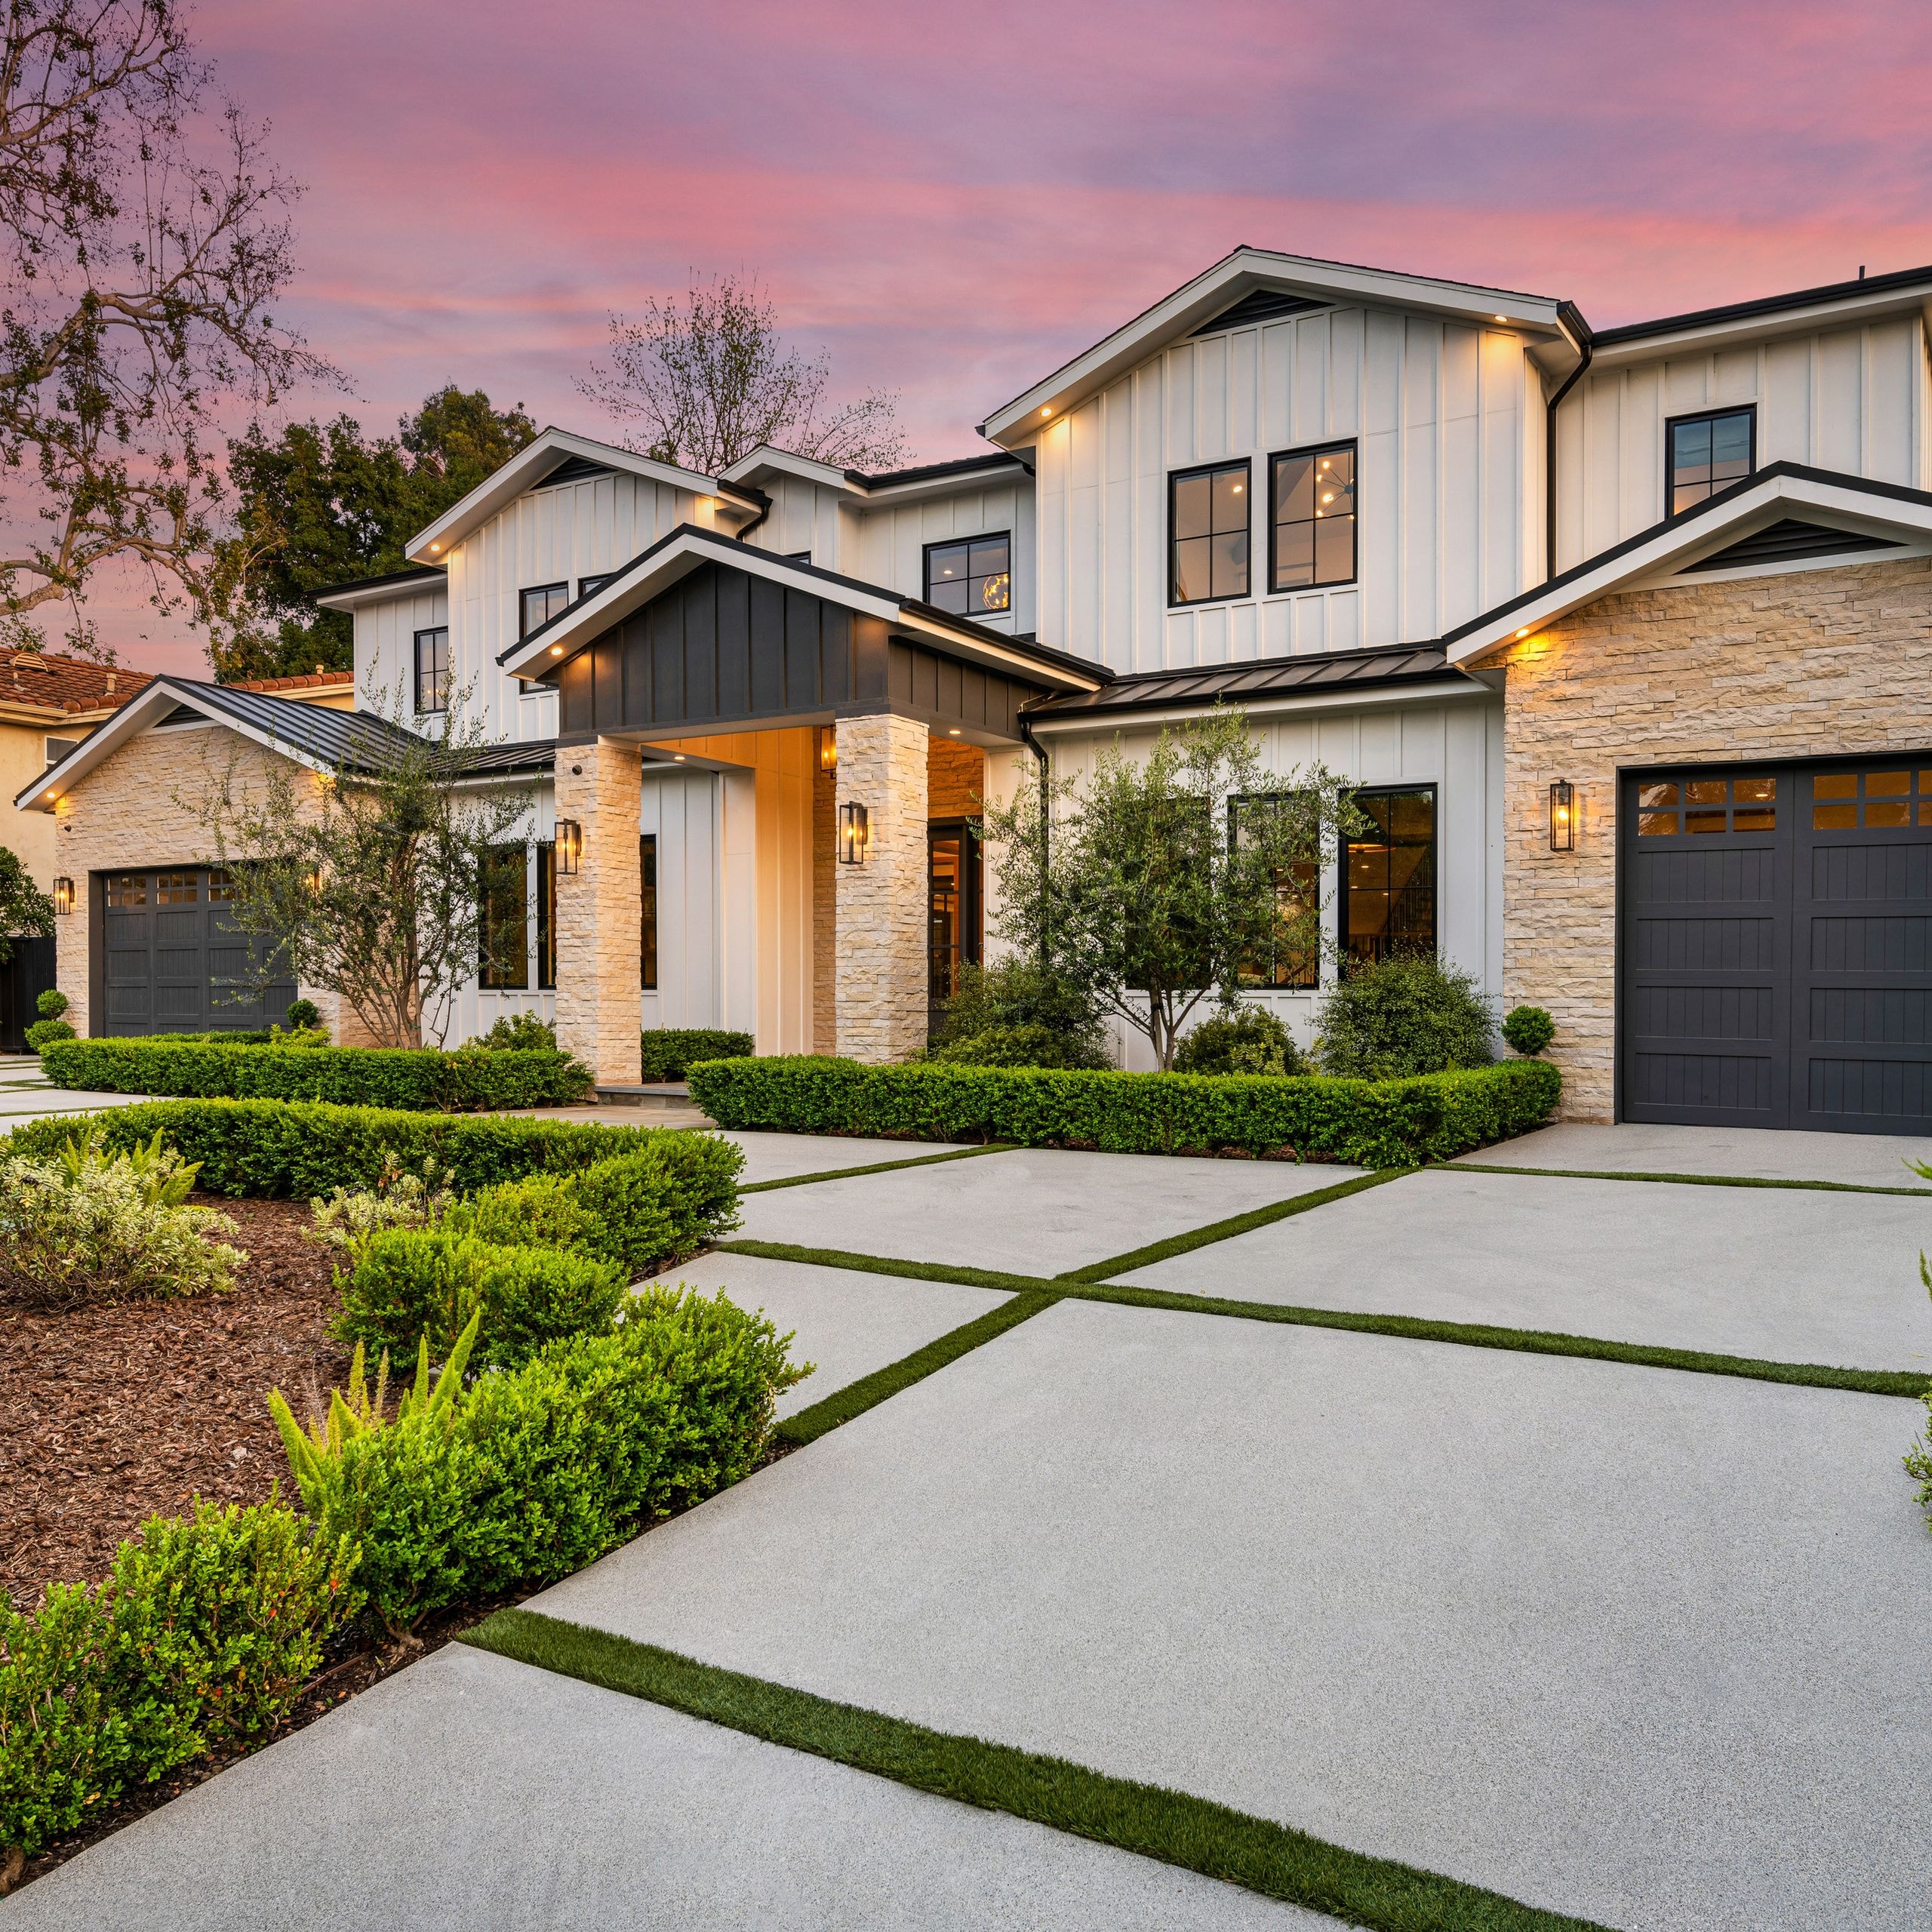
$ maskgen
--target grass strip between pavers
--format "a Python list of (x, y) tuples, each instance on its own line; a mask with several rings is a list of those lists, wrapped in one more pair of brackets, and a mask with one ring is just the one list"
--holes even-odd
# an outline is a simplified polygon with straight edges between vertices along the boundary
[(1044, 1278), (946, 1263), (934, 1263), (761, 1240), (733, 1238), (716, 1243), (714, 1251), (906, 1278), (981, 1287), (1011, 1294), (1063, 1288), (1065, 1284)]
[(1737, 1177), (1649, 1171), (1565, 1170), (1524, 1167), (1460, 1160), (1436, 1164), (1427, 1171), (1484, 1173), (1556, 1178), (1584, 1179), (1737, 1188), (1832, 1192), (1932, 1198), (1932, 1187), (1884, 1185), (1777, 1177)]
[(950, 1150), (944, 1152), (846, 1168), (744, 1184), (737, 1189), (740, 1194), (748, 1194), (959, 1161), (1013, 1149), (1014, 1143), (995, 1142), (981, 1146)]
[(1031, 1290), (1014, 1294), (1008, 1300), (895, 1362), (841, 1387), (820, 1401), (777, 1423), (772, 1431), (775, 1439), (798, 1447), (811, 1442), (1045, 1309), (1061, 1297), (1056, 1294)]
[(1592, 1922), (1530, 1907), (1491, 1890), (1399, 1863), (1352, 1850), (1281, 1824), (1186, 1794), (1109, 1776), (1065, 1760), (925, 1727), (691, 1659), (677, 1653), (521, 1609), (501, 1611), (457, 1640), (487, 1651), (678, 1711), (728, 1729), (986, 1810), (1000, 1812), (1214, 1878), (1379, 1932), (1604, 1932)]

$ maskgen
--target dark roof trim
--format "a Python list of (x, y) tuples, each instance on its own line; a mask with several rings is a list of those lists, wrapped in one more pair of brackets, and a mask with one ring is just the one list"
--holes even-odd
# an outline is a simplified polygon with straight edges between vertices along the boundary
[(989, 454), (871, 474), (849, 468), (843, 472), (849, 481), (868, 489), (879, 489), (944, 478), (979, 471), (1017, 468), (1026, 471), (1026, 466), (1017, 456), (1003, 451)]
[(1723, 549), (1682, 567), (1684, 575), (1904, 547), (1897, 540), (1811, 523), (1800, 518), (1787, 518), (1742, 538)]
[(1057, 720), (1337, 691), (1355, 691), (1444, 678), (1475, 685), (1478, 681), (1448, 663), (1443, 645), (1431, 642), (1254, 660), (1181, 670), (1162, 670), (1119, 675), (1100, 692), (1054, 698), (1028, 706), (1026, 715), (1038, 720)]
[(1932, 265), (1814, 287), (1779, 295), (1714, 307), (1598, 331), (1594, 338), (1600, 346), (1820, 305), (1860, 296), (1881, 295), (1923, 285), (1932, 294)]
[(1279, 290), (1257, 288), (1192, 330), (1190, 337), (1196, 337), (1298, 314), (1335, 307), (1335, 303), (1294, 296)]
[(314, 598), (369, 591), (418, 580), (445, 580), (447, 575), (446, 568), (439, 565), (414, 566), (371, 577), (323, 586), (309, 594)]
[(1441, 642), (1449, 646), (1518, 608), (1531, 604), (1672, 531), (1687, 527), (1721, 510), (1769, 478), (1783, 476), (1854, 491), (1878, 499), (1932, 508), (1932, 492), (1780, 460), (1757, 470), (1692, 508), (1663, 519), (1607, 549), (1595, 553), (1566, 571), (1484, 612), (1444, 635)]

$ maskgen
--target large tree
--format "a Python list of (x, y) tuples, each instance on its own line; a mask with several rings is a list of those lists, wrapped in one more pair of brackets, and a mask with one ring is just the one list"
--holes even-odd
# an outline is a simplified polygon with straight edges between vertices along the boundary
[(449, 386), (429, 395), (419, 411), (401, 418), (395, 435), (368, 439), (352, 417), (290, 423), (274, 435), (258, 423), (229, 444), (229, 471), (239, 501), (236, 531), (219, 546), (223, 620), (211, 627), (210, 657), (223, 681), (351, 668), (353, 660), (352, 620), (344, 613), (317, 610), (313, 595), (327, 586), (404, 568), (407, 540), (535, 438), (536, 426), (520, 405), (499, 411), (485, 393)]
[(608, 412), (639, 452), (713, 476), (762, 442), (837, 466), (888, 469), (906, 460), (894, 394), (875, 390), (840, 406), (827, 401), (830, 364), (825, 352), (809, 358), (783, 340), (774, 306), (757, 281), (724, 275), (692, 285), (683, 300), (651, 300), (640, 319), (611, 315), (609, 362), (578, 381), (578, 388)]
[(1316, 959), (1322, 951), (1321, 860), (1340, 831), (1360, 829), (1347, 785), (1318, 763), (1280, 774), (1266, 769), (1241, 710), (1219, 708), (1174, 730), (1164, 730), (1145, 757), (1130, 757), (1118, 743), (1100, 751), (1091, 771), (1022, 783), (1008, 805), (988, 808), (984, 822), (999, 890), (994, 929), (1017, 955), (1035, 960), (1149, 1039), (1157, 1065), (1168, 1071), (1189, 1017), (1211, 995), (1232, 1008), (1244, 983), (1272, 958)]
[(81, 608), (90, 573), (117, 557), (144, 567), (157, 605), (205, 613), (210, 604), (211, 519), (220, 497), (215, 422), (235, 403), (267, 405), (294, 381), (335, 377), (275, 312), (294, 270), (288, 211), (299, 190), (267, 156), (260, 129), (232, 102), (211, 100), (211, 69), (195, 54), (179, 0), (9, 0), (0, 40), (0, 274), (6, 285), (0, 328), (0, 461), (8, 472), (0, 552), (0, 628), (23, 645), (41, 640), (32, 613), (69, 607), (71, 645), (94, 648)]

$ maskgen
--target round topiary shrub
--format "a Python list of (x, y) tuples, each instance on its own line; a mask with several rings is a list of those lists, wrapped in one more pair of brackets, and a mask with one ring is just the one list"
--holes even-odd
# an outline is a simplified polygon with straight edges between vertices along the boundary
[(285, 1015), (285, 1025), (291, 1032), (311, 1031), (320, 1029), (322, 1022), (320, 1009), (315, 1001), (299, 997), (288, 1005)]
[(38, 995), (36, 1002), (36, 1011), (42, 1020), (59, 1020), (66, 1013), (69, 1007), (69, 997), (57, 989), (47, 989)]
[(1536, 1057), (1550, 1044), (1555, 1031), (1554, 1020), (1546, 1010), (1524, 1004), (1513, 1009), (1502, 1022), (1501, 1033), (1506, 1044), (1517, 1054), (1526, 1057)]
[(1175, 1072), (1206, 1075), (1239, 1074), (1293, 1076), (1303, 1071), (1301, 1053), (1288, 1030), (1276, 1015), (1259, 1006), (1244, 1006), (1232, 1013), (1224, 1013), (1198, 1024), (1181, 1040), (1174, 1057)]
[(1406, 954), (1352, 968), (1327, 996), (1321, 1011), (1315, 1054), (1323, 1072), (1334, 1075), (1376, 1079), (1406, 1077), (1488, 1065), (1493, 1062), (1489, 1011), (1471, 975), (1442, 965), (1432, 954)]
[(75, 1029), (63, 1018), (52, 1017), (38, 1020), (25, 1029), (23, 1038), (29, 1051), (39, 1053), (48, 1045), (57, 1041), (72, 1039), (76, 1037)]

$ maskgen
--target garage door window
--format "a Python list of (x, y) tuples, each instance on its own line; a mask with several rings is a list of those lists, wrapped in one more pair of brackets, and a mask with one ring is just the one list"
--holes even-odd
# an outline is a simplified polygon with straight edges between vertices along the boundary
[(1932, 770), (1894, 770), (1818, 775), (1813, 783), (1812, 826), (1816, 831), (1932, 826)]
[(1638, 787), (1638, 836), (1670, 836), (1775, 830), (1778, 780), (1773, 776), (1745, 777), (1651, 783)]
[(111, 909), (143, 908), (147, 904), (146, 875), (111, 875), (107, 886), (107, 903)]
[(156, 903), (162, 905), (186, 905), (199, 903), (200, 898), (198, 875), (192, 872), (163, 872), (157, 875)]

